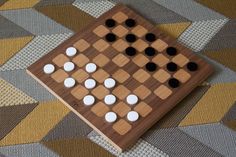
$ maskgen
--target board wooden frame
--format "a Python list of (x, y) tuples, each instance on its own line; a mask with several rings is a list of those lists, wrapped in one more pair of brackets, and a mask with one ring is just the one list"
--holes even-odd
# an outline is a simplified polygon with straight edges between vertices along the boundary
[[(86, 113), (86, 109), (78, 107), (70, 94), (64, 94), (62, 97), (62, 93), (66, 92), (66, 90), (58, 91), (62, 85), (55, 86), (55, 83), (46, 76), (45, 75), (42, 70), (44, 65), (51, 61), (55, 56), (61, 53), (68, 47), (72, 46), (72, 43), (74, 43), (86, 35), (87, 32), (95, 28), (97, 24), (101, 23), (101, 19), (103, 20), (112, 15), (116, 12), (121, 10), (127, 12), (131, 11), (125, 5), (119, 4), (109, 11), (105, 13), (97, 19), (82, 30), (74, 35), (72, 37), (61, 44), (49, 53), (45, 55), (40, 59), (27, 68), (26, 72), (30, 75), (49, 91), (68, 107), (72, 111), (96, 131), (106, 139), (114, 146), (120, 151), (123, 151), (133, 144), (134, 144), (136, 140), (175, 106), (196, 87), (200, 84), (213, 72), (213, 68), (207, 63), (198, 56), (192, 52), (187, 48), (179, 44), (176, 40), (161, 32), (156, 27), (136, 13), (137, 18), (141, 18), (147, 28), (149, 28), (153, 32), (160, 35), (163, 40), (172, 45), (178, 48), (181, 52), (183, 54), (199, 63), (199, 70), (195, 73), (193, 78), (192, 78), (182, 86), (177, 89), (173, 89), (176, 93), (172, 95), (170, 99), (165, 100), (162, 104), (153, 109), (156, 114), (151, 114), (145, 118), (145, 122), (141, 125), (137, 125), (133, 126), (134, 128), (131, 132), (121, 136), (113, 132), (109, 134), (109, 128), (102, 131), (94, 124), (101, 122), (96, 122), (91, 119)], [(105, 122), (100, 124), (106, 127)], [(133, 14), (133, 11), (130, 13)]]

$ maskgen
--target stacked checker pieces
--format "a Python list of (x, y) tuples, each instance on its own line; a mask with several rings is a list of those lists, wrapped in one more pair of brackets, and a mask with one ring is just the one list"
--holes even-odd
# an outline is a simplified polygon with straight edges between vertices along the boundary
[[(189, 52), (189, 50), (178, 44), (167, 36), (163, 34), (147, 21), (123, 5), (118, 5), (84, 30), (84, 32), (76, 35), (39, 61), (41, 69), (36, 67), (37, 63), (33, 64), (27, 71), (37, 79), (68, 106), (73, 111), (92, 127), (107, 138), (115, 146), (120, 150), (123, 150), (131, 144), (159, 119), (174, 106), (195, 87), (207, 77), (212, 71), (211, 67), (201, 59)], [(50, 63), (54, 66), (55, 70), (49, 77), (44, 74), (36, 74), (36, 71), (42, 71), (42, 67)], [(116, 102), (111, 105), (104, 104), (104, 97), (109, 94), (113, 94), (116, 98)], [(116, 86), (110, 89), (104, 87), (104, 81), (108, 78), (113, 78), (116, 82)], [(89, 89), (85, 89), (84, 82), (88, 79), (94, 79), (96, 82), (96, 87)], [(126, 99), (131, 94), (135, 94), (139, 99), (137, 104), (129, 105)], [(114, 112), (118, 117), (112, 123), (108, 123), (105, 117), (108, 112)], [(139, 116), (137, 120), (132, 122), (127, 118), (127, 114), (131, 111), (135, 111)], [(92, 73), (86, 72), (86, 65), (92, 62), (99, 67)], [(94, 96), (95, 100), (90, 106), (85, 105), (83, 99), (88, 95)], [(76, 65), (71, 72), (65, 71), (64, 64), (70, 61)], [(65, 52), (68, 47), (73, 47), (78, 53), (73, 56), (66, 56)], [(72, 86), (66, 86), (65, 80), (69, 78), (75, 80)]]

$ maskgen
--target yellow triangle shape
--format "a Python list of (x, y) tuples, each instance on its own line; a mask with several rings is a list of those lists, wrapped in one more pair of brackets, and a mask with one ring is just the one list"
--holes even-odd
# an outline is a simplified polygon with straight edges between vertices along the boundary
[(236, 130), (236, 120), (231, 120), (229, 121), (223, 122), (226, 126), (234, 130), (235, 132)]
[(181, 122), (179, 125), (180, 126), (194, 125), (201, 124), (219, 122), (223, 117), (229, 110), (236, 100), (236, 83), (222, 83), (220, 84), (216, 84), (211, 86), (207, 92), (205, 94), (194, 107), (188, 114)]
[(20, 90), (16, 88), (12, 85), (6, 81), (0, 78), (0, 107), (5, 106), (21, 105), (24, 104), (35, 103), (38, 102)]
[(40, 141), (51, 129), (55, 127), (55, 125), (59, 122), (68, 114), (70, 110), (63, 104), (57, 100), (52, 100), (54, 101), (49, 101), (41, 103), (24, 119), (9, 133), (0, 141), (0, 146), (10, 145), (14, 144), (18, 144), (36, 142)]
[(104, 149), (100, 146), (93, 142), (87, 138), (72, 138), (74, 139), (55, 140), (53, 141), (43, 142), (43, 146), (44, 145), (55, 152), (61, 156), (78, 157), (90, 157), (94, 156), (107, 157), (113, 157), (113, 155)]
[(236, 56), (236, 49), (222, 49), (224, 50), (220, 50), (216, 52), (217, 51), (207, 51), (203, 53), (210, 58), (213, 58), (211, 59), (215, 60), (220, 63), (230, 68), (235, 71), (236, 71), (236, 60), (235, 62)]
[(190, 24), (191, 26), (191, 22), (183, 22), (181, 23), (175, 23), (165, 24), (161, 24), (157, 25), (157, 29), (158, 28), (164, 32), (165, 33), (175, 38), (178, 38), (186, 29)]
[(20, 50), (30, 41), (33, 39), (33, 36), (29, 36), (25, 37), (12, 38), (4, 39), (0, 39), (0, 43), (1, 51), (0, 56), (1, 60), (0, 61), (0, 65), (4, 64), (5, 62)]
[(0, 8), (0, 10), (4, 10), (17, 9), (26, 8), (30, 8), (32, 7), (40, 1), (41, 0), (9, 0), (3, 4)]

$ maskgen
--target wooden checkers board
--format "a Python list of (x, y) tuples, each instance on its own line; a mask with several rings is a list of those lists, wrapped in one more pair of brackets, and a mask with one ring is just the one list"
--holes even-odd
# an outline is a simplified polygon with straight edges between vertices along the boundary
[[(89, 125), (104, 137), (119, 150), (122, 151), (132, 144), (146, 131), (194, 89), (198, 85), (206, 79), (213, 71), (210, 65), (194, 54), (188, 49), (181, 45), (159, 30), (152, 24), (130, 9), (123, 5), (118, 5), (97, 19), (83, 30), (79, 32), (33, 64), (26, 71), (64, 103), (68, 107)], [(104, 81), (110, 78), (112, 79), (108, 81), (106, 87)]]

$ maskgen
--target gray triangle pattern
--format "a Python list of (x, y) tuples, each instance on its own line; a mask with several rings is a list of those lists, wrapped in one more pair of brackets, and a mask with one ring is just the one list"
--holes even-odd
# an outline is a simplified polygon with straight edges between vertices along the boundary
[(32, 143), (30, 144), (26, 144), (16, 145), (0, 147), (0, 153), (1, 153), (6, 157), (32, 157), (32, 154), (35, 157), (59, 157), (59, 155), (54, 152), (43, 145), (39, 143)]
[(9, 10), (5, 11), (0, 11), (0, 15), (1, 15), (17, 24), (18, 25), (22, 27), (26, 30), (30, 32), (35, 35), (46, 35), (64, 33), (72, 33), (72, 31), (58, 23), (57, 23), (46, 16), (38, 12), (34, 9), (30, 9)]
[(28, 36), (32, 36), (33, 34), (27, 31), (21, 27), (15, 24), (15, 23), (0, 15), (0, 39), (5, 38), (17, 37)]
[[(58, 139), (65, 139), (76, 138), (86, 136), (90, 131), (91, 133), (92, 129), (76, 115), (72, 112), (71, 112), (63, 118), (46, 136), (42, 139), (42, 141), (46, 141)], [(69, 128), (71, 129), (68, 129)]]
[(193, 0), (154, 0), (153, 1), (167, 8), (184, 17), (194, 22), (199, 21), (217, 20), (222, 19), (227, 19), (226, 17), (219, 13), (204, 6), (198, 3)]
[(14, 56), (7, 61), (4, 65), (0, 67), (0, 71), (12, 70), (21, 69), (25, 69), (30, 65), (43, 56), (52, 50), (64, 41), (69, 38), (72, 34), (73, 33), (65, 33), (63, 34), (59, 34), (45, 35), (37, 36), (32, 40), (22, 49)]
[[(143, 137), (144, 140), (150, 143), (156, 147), (162, 150), (168, 154), (170, 154), (177, 157), (187, 156), (196, 157), (202, 156), (215, 157), (221, 157), (222, 155), (218, 153), (211, 149), (212, 148), (207, 147), (200, 142), (189, 136), (177, 128), (171, 128), (169, 129), (164, 129), (152, 130), (146, 133)], [(186, 142), (188, 143), (186, 145), (185, 141)], [(197, 153), (194, 152), (198, 151), (197, 152)]]
[(189, 20), (182, 16), (152, 1), (140, 0), (112, 0), (113, 2), (126, 4), (130, 7), (136, 10), (143, 16), (147, 19), (151, 21), (156, 24), (169, 23), (184, 22), (188, 22)]
[[(236, 151), (236, 132), (230, 129), (219, 123), (213, 123), (215, 124), (210, 124), (191, 126), (183, 127), (179, 128), (184, 132), (196, 139), (200, 141), (204, 144), (208, 146), (216, 151), (221, 153), (223, 156), (234, 157), (235, 157)], [(227, 144), (225, 144), (225, 141), (227, 141)]]

